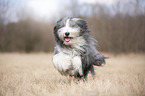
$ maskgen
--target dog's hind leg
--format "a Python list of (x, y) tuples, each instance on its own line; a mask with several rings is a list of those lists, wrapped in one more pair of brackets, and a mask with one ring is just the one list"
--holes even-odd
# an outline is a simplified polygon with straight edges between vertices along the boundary
[(94, 66), (92, 65), (90, 70), (92, 75), (92, 78), (95, 79), (96, 75), (95, 71), (94, 70)]
[(95, 73), (93, 65), (90, 65), (88, 69), (86, 70), (84, 70), (84, 77), (87, 81), (87, 77), (89, 73), (89, 71), (90, 71), (94, 79), (95, 75)]
[(89, 73), (89, 70), (84, 70), (83, 74), (84, 72), (84, 79), (87, 80), (87, 77)]
[(95, 73), (93, 65), (90, 67), (90, 68), (91, 73), (94, 77)]

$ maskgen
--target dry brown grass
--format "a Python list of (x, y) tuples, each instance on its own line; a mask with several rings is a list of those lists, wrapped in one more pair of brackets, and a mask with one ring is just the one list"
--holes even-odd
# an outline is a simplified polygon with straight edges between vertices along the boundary
[(81, 81), (77, 82), (73, 81), (68, 83), (68, 79), (63, 76), (61, 76), (53, 66), (52, 62), (52, 58), (53, 54), (39, 53), (27, 54), (11, 53), (1, 53), (0, 56), (0, 96), (145, 96), (145, 55), (143, 54), (133, 54), (114, 56), (110, 54), (105, 54), (111, 58), (106, 61), (107, 64), (103, 67), (95, 67), (96, 75), (97, 76), (93, 79), (89, 74), (88, 81), (85, 82)]

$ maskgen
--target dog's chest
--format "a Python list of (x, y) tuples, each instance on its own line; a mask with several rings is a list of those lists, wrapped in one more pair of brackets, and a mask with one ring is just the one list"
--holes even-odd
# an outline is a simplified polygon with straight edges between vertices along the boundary
[[(78, 71), (83, 69), (82, 68), (81, 57), (79, 56), (77, 56), (77, 52), (74, 51), (76, 50), (70, 50), (72, 51), (68, 50), (64, 50), (66, 51), (59, 52), (59, 53), (54, 55), (53, 59), (53, 63), (55, 67), (61, 74), (66, 75), (74, 75), (80, 72)], [(79, 73), (82, 74), (82, 72)]]
[(73, 57), (78, 56), (80, 56), (80, 53), (77, 48), (68, 49), (66, 48), (62, 48), (57, 46), (57, 50), (61, 53), (66, 54), (64, 55), (68, 55), (73, 58)]

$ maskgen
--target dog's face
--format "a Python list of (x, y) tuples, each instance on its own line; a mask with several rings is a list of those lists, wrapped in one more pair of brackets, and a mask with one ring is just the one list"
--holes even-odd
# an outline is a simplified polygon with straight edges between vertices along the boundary
[(59, 20), (54, 28), (54, 32), (55, 38), (58, 43), (58, 41), (62, 41), (62, 43), (66, 45), (71, 45), (77, 42), (81, 36), (84, 36), (82, 35), (89, 32), (88, 27), (86, 21), (82, 20), (84, 19), (76, 18), (66, 17), (64, 18), (63, 18)]
[(65, 45), (71, 45), (72, 42), (73, 44), (73, 40), (77, 38), (77, 36), (78, 38), (80, 34), (79, 34), (80, 32), (80, 28), (76, 25), (74, 20), (68, 19), (67, 19), (64, 24), (64, 27), (63, 27), (59, 29), (58, 30), (58, 34), (59, 38), (63, 41)]

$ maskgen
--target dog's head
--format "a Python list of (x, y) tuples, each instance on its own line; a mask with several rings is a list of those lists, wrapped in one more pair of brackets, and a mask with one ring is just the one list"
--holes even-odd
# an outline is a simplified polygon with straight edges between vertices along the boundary
[(78, 18), (67, 17), (60, 19), (57, 23), (54, 28), (54, 31), (55, 39), (57, 43), (61, 43), (67, 46), (67, 45), (71, 45), (78, 42), (78, 41), (82, 39), (79, 38), (83, 38), (83, 35), (89, 32), (89, 29), (87, 24), (85, 20)]

